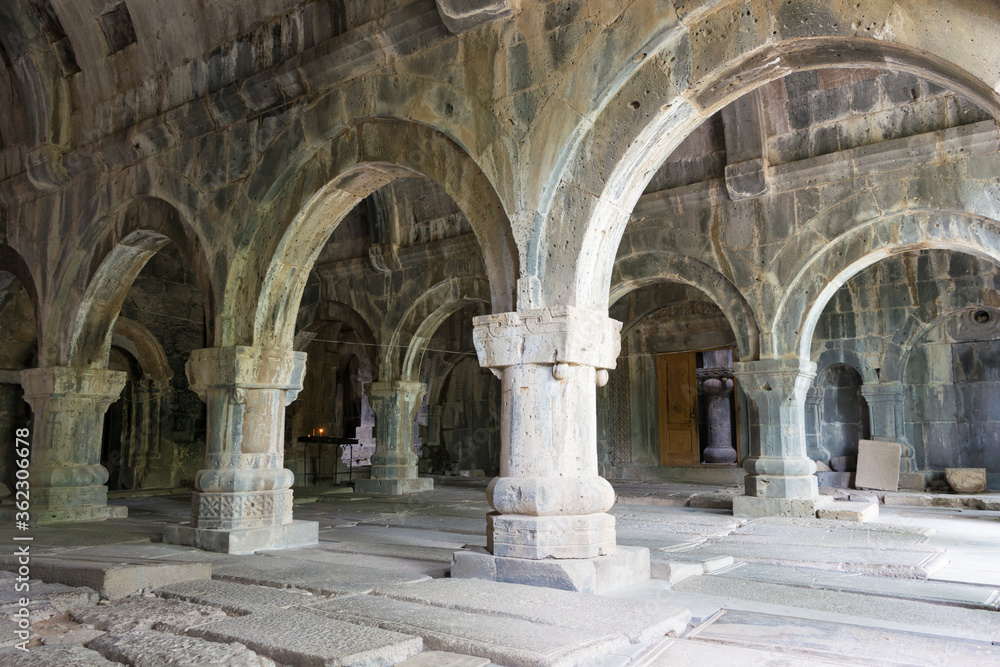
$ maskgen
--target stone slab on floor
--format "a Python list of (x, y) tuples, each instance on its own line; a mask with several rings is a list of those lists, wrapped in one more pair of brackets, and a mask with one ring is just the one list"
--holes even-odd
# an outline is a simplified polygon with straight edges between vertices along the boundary
[(632, 643), (647, 642), (672, 632), (679, 634), (685, 630), (690, 616), (686, 610), (653, 601), (638, 601), (528, 586), (469, 579), (440, 579), (418, 584), (377, 588), (372, 595), (424, 605), (439, 607), (485, 616), (494, 616), (500, 624), (506, 619), (517, 619), (534, 623), (570, 628), (595, 634), (614, 632), (627, 636)]
[(157, 596), (168, 599), (176, 599), (197, 604), (217, 607), (229, 614), (242, 615), (264, 610), (285, 609), (303, 606), (316, 601), (315, 595), (305, 592), (295, 592), (276, 588), (218, 580), (203, 580), (183, 583), (160, 588), (153, 591)]
[(269, 556), (256, 555), (245, 557), (239, 561), (217, 565), (213, 574), (214, 579), (282, 588), (297, 588), (319, 595), (338, 595), (367, 593), (381, 584), (410, 583), (428, 580), (428, 576), (419, 573), (397, 572), (340, 564), (335, 567), (310, 561), (286, 559)]
[(0, 585), (0, 616), (6, 616), (9, 607), (19, 607), (19, 600), (26, 596), (33, 601), (45, 601), (61, 612), (74, 608), (92, 606), (96, 605), (99, 601), (99, 596), (93, 589), (86, 587), (74, 587), (56, 583), (45, 583), (36, 580), (28, 582), (29, 592), (18, 592), (12, 585)]
[(88, 648), (115, 662), (142, 667), (204, 667), (210, 665), (223, 665), (227, 667), (276, 667), (273, 660), (258, 655), (239, 643), (217, 643), (194, 637), (181, 636), (148, 630), (137, 630), (128, 632), (104, 634), (89, 643)]
[[(400, 549), (398, 545), (388, 544), (348, 542), (334, 542), (324, 541), (318, 547), (306, 550), (293, 550), (293, 553), (304, 553), (325, 552), (371, 556), (401, 557), (409, 559), (439, 563), (450, 564), (454, 548), (431, 547), (425, 546), (411, 546), (405, 549)], [(277, 556), (287, 555), (289, 551), (273, 552)]]
[(323, 564), (334, 567), (359, 565), (371, 569), (401, 573), (405, 572), (411, 575), (423, 575), (440, 578), (446, 576), (450, 568), (450, 560), (446, 563), (409, 558), (405, 551), (397, 550), (396, 556), (377, 555), (336, 552), (318, 548), (312, 549), (296, 549), (283, 551), (265, 552), (269, 555), (288, 560), (298, 560)]
[(413, 657), (396, 664), (394, 667), (487, 667), (492, 663), (489, 659), (453, 653), (438, 651), (425, 651)]
[(947, 606), (938, 604), (851, 592), (801, 588), (795, 586), (740, 580), (714, 574), (685, 580), (673, 586), (672, 590), (756, 603), (770, 604), (835, 613), (845, 613), (866, 619), (905, 624), (926, 629), (928, 633), (972, 640), (990, 642), (1000, 631), (1000, 614), (990, 611)]
[(815, 517), (818, 510), (833, 501), (829, 496), (818, 496), (814, 498), (771, 498), (742, 495), (738, 495), (733, 498), (733, 516), (746, 518), (761, 517)]
[(765, 538), (776, 538), (785, 543), (812, 545), (819, 543), (849, 545), (851, 541), (860, 541), (867, 545), (887, 546), (918, 545), (926, 543), (928, 537), (936, 532), (933, 528), (880, 523), (851, 523), (835, 524), (814, 518), (808, 519), (769, 517), (754, 520), (734, 530), (732, 536), (759, 536)]
[(673, 584), (692, 576), (699, 576), (704, 573), (704, 569), (701, 563), (689, 561), (687, 562), (651, 558), (650, 565), (650, 574), (651, 578), (663, 580)]
[[(93, 561), (73, 558), (72, 554), (62, 554), (57, 556), (33, 556), (31, 560), (31, 576), (52, 583), (58, 583), (73, 587), (89, 587), (106, 599), (115, 600), (143, 591), (178, 582), (211, 578), (213, 566), (209, 563), (169, 563), (123, 564), (111, 560)], [(0, 567), (16, 569), (17, 565), (15, 556), (0, 557)]]
[(809, 588), (872, 594), (880, 596), (922, 601), (969, 608), (1000, 611), (1000, 587), (930, 580), (916, 580), (842, 573), (838, 572), (821, 572), (811, 569), (745, 563), (717, 575), (726, 578), (757, 581)]
[(835, 501), (829, 505), (816, 511), (818, 519), (861, 522), (871, 521), (878, 517), (879, 509), (878, 503), (869, 502)]
[(680, 639), (667, 639), (659, 643), (634, 662), (628, 667), (664, 667), (676, 665), (716, 666), (791, 667), (844, 667), (844, 662), (837, 660), (831, 661), (800, 655), (794, 655), (698, 640)]
[(648, 580), (650, 569), (649, 550), (643, 547), (630, 547), (619, 545), (615, 556), (603, 556), (591, 559), (545, 559), (537, 560), (496, 556), (484, 551), (463, 551), (455, 552), (451, 570), (451, 577), (520, 584), (564, 590), (598, 594), (629, 587)]
[(26, 652), (13, 649), (7, 649), (0, 653), (0, 664), (4, 667), (121, 667), (119, 663), (109, 661), (99, 653), (80, 646), (72, 645), (57, 645), (32, 647)]
[(703, 573), (711, 573), (729, 567), (733, 566), (736, 561), (732, 556), (719, 556), (699, 557), (682, 551), (678, 552), (667, 549), (651, 552), (651, 574), (654, 564), (658, 561), (666, 561), (676, 563), (694, 564), (700, 567)]
[(696, 629), (688, 637), (756, 649), (805, 654), (843, 664), (972, 665), (979, 667), (1000, 666), (1000, 648), (987, 644), (882, 628), (873, 628), (821, 620), (796, 618), (742, 611), (724, 611), (711, 622)]
[(327, 617), (422, 637), (427, 649), (478, 656), (507, 667), (567, 667), (571, 665), (596, 664), (601, 656), (630, 643), (627, 637), (605, 629), (597, 633), (509, 618), (498, 621), (497, 616), (476, 614), (369, 595), (329, 599), (311, 606), (312, 612)]
[(70, 616), (78, 623), (88, 624), (107, 632), (124, 632), (132, 630), (147, 630), (154, 629), (178, 633), (182, 633), (188, 628), (219, 620), (227, 616), (224, 612), (214, 607), (194, 604), (179, 600), (169, 600), (152, 597), (135, 597), (121, 600), (106, 605), (70, 611)]
[(12, 647), (19, 642), (23, 640), (16, 634), (19, 627), (18, 622), (4, 618), (0, 618), (0, 649), (8, 647)]
[(260, 612), (247, 616), (226, 619), (191, 629), (188, 634), (216, 642), (238, 642), (253, 651), (282, 664), (304, 667), (391, 665), (420, 653), (424, 645), (419, 636), (391, 631), (367, 624), (361, 625), (310, 612), (290, 609), (280, 611)]

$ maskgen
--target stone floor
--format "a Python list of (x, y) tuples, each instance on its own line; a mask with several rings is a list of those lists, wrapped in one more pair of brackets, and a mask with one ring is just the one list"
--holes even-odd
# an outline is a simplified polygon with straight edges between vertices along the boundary
[[(33, 528), (17, 536), (30, 536), (32, 641), (28, 653), (16, 650), (18, 599), (13, 572), (0, 572), (0, 665), (223, 665), (506, 666), (511, 667), (657, 665), (1000, 665), (1000, 576), (996, 556), (1000, 541), (1000, 511), (972, 507), (997, 507), (997, 495), (949, 502), (924, 494), (885, 497), (879, 518), (867, 523), (796, 519), (735, 519), (725, 507), (734, 490), (692, 486), (621, 483), (616, 508), (619, 543), (650, 548), (654, 578), (644, 585), (602, 596), (447, 577), (453, 551), (485, 545), (485, 479), (440, 484), (433, 492), (392, 499), (375, 499), (336, 489), (309, 498), (298, 492), (295, 517), (320, 522), (319, 547), (243, 556), (214, 554), (161, 543), (163, 525), (188, 518), (187, 498), (151, 497), (115, 501), (129, 506), (129, 519)], [(0, 567), (16, 571), (14, 529), (0, 526)]]

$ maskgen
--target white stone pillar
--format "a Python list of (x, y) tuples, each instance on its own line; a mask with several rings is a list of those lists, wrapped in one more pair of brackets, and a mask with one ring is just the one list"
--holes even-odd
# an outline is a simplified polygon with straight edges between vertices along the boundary
[(816, 363), (798, 359), (769, 359), (734, 363), (734, 372), (748, 398), (756, 405), (758, 438), (752, 438), (750, 455), (743, 465), (748, 474), (745, 479), (746, 495), (734, 498), (734, 516), (789, 516), (814, 517), (817, 508), (833, 498), (819, 497), (815, 464), (807, 455), (804, 426), (804, 411), (807, 392), (816, 372)]
[(294, 400), (302, 386), (306, 356), (303, 352), (235, 346), (195, 350), (185, 367), (190, 386), (207, 404), (207, 447), (205, 468), (196, 474), (192, 505), (192, 526), (167, 526), (163, 541), (230, 553), (251, 553), (257, 550), (306, 546), (318, 543), (318, 523), (292, 520), (293, 472), (283, 467), (285, 407)]
[(371, 479), (358, 479), (355, 485), (356, 492), (377, 495), (397, 495), (432, 490), (434, 480), (417, 476), (417, 457), (413, 450), (413, 422), (426, 390), (426, 384), (418, 382), (396, 381), (371, 383), (368, 391), (369, 401), (375, 414), (376, 434), (376, 450), (372, 457)]
[(620, 323), (602, 314), (569, 307), (553, 308), (498, 314), (474, 318), (474, 339), (480, 362), (500, 377), (502, 394), (500, 474), (488, 486), (487, 497), (495, 512), (488, 517), (487, 549), (492, 555), (455, 556), (452, 577), (474, 577), (594, 592), (600, 592), (648, 578), (648, 550), (617, 548), (614, 517), (607, 513), (616, 498), (611, 485), (598, 475), (596, 432), (596, 387), (608, 381), (608, 369), (614, 367), (620, 348)]
[(34, 416), (34, 425), (30, 435), (31, 449), (30, 475), (31, 487), (31, 514), (34, 521), (40, 523), (99, 520), (126, 517), (128, 508), (107, 505), (107, 481), (110, 473), (100, 462), (104, 417), (108, 407), (118, 399), (126, 380), (126, 374), (118, 371), (56, 367), (21, 370), (21, 380), (25, 400), (31, 405)]

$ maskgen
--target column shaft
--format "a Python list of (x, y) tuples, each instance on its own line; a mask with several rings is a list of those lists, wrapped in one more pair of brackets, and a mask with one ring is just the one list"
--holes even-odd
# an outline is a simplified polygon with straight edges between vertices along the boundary
[(434, 486), (431, 478), (419, 478), (417, 472), (417, 458), (413, 450), (413, 426), (415, 417), (426, 391), (426, 385), (419, 382), (395, 381), (371, 383), (368, 392), (368, 397), (376, 418), (376, 450), (372, 457), (371, 480), (358, 480), (356, 487), (357, 492), (380, 495), (396, 495), (431, 490)]

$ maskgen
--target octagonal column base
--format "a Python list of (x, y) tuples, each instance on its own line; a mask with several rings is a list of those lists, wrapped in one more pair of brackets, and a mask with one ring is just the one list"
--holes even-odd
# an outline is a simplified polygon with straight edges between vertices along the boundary
[(163, 539), (165, 543), (196, 547), (204, 550), (239, 555), (250, 554), (262, 550), (308, 547), (318, 545), (318, 522), (294, 520), (286, 524), (271, 526), (227, 530), (198, 528), (186, 525), (165, 525)]
[(454, 552), (451, 573), (451, 578), (471, 578), (598, 594), (633, 586), (648, 580), (650, 576), (650, 557), (648, 548), (619, 546), (615, 554), (591, 558), (539, 560), (498, 556), (482, 550), (470, 550)]

